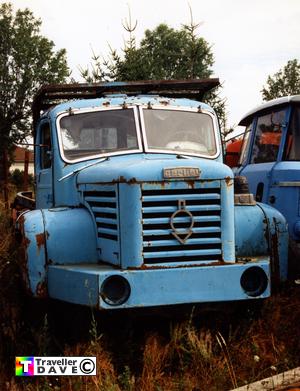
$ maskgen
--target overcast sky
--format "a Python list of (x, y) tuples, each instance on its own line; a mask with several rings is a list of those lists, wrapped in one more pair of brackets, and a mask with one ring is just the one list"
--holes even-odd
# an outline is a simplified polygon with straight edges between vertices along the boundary
[(121, 49), (127, 36), (121, 24), (128, 16), (128, 6), (130, 6), (132, 19), (139, 21), (135, 33), (138, 42), (146, 29), (154, 29), (159, 23), (165, 23), (176, 29), (190, 21), (189, 4), (192, 8), (194, 21), (201, 23), (197, 33), (211, 44), (215, 61), (213, 69), (215, 77), (219, 77), (224, 86), (223, 95), (227, 98), (228, 126), (234, 126), (244, 114), (262, 101), (260, 92), (268, 76), (274, 74), (291, 59), (300, 59), (300, 0), (168, 0), (22, 0), (11, 0), (15, 9), (29, 7), (36, 17), (42, 18), (42, 33), (56, 44), (57, 49), (66, 48), (69, 66), (73, 71), (72, 75), (79, 80), (78, 66), (86, 66), (89, 62), (93, 51), (104, 56), (109, 52), (109, 44), (116, 49)]

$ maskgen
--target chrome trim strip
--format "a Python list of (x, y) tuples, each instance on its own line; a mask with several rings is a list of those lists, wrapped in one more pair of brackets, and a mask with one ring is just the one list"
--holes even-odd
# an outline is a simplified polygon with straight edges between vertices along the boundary
[(300, 181), (281, 181), (283, 182), (278, 182), (277, 186), (282, 187), (300, 187)]

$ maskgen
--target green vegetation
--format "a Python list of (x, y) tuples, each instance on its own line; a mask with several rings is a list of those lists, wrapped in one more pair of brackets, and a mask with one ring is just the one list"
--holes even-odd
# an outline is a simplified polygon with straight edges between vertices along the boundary
[(296, 58), (287, 62), (285, 66), (272, 76), (269, 76), (267, 80), (266, 85), (261, 92), (264, 101), (269, 101), (269, 100), (285, 96), (292, 95), (300, 94), (300, 64)]
[[(222, 316), (220, 309), (214, 313), (205, 312), (200, 317), (191, 309), (187, 310), (185, 319), (176, 318), (170, 311), (170, 318), (163, 318), (158, 314), (140, 317), (135, 313), (131, 314), (122, 312), (109, 315), (94, 313), (89, 309), (58, 303), (33, 302), (27, 299), (20, 284), (20, 272), (19, 259), (9, 217), (1, 206), (0, 219), (0, 233), (2, 239), (0, 249), (0, 355), (0, 389), (33, 391), (58, 390), (132, 391), (227, 390), (240, 385), (273, 375), (300, 365), (300, 331), (299, 327), (300, 305), (300, 286), (285, 286), (280, 293), (266, 301), (261, 313), (241, 308), (231, 315)], [(87, 377), (49, 377), (19, 378), (14, 376), (14, 358), (18, 355), (97, 356), (97, 376)]]
[[(111, 48), (109, 59), (102, 59), (99, 55), (93, 54), (90, 68), (81, 68), (81, 76), (88, 82), (96, 82), (108, 80), (121, 81), (176, 79), (190, 79), (209, 78), (213, 73), (212, 67), (214, 63), (214, 59), (211, 47), (205, 39), (197, 35), (197, 30), (200, 24), (194, 23), (191, 11), (191, 19), (189, 25), (184, 25), (179, 29), (175, 29), (165, 24), (161, 24), (152, 30), (145, 30), (144, 36), (139, 45), (137, 44), (133, 33), (138, 23), (132, 24), (131, 17), (129, 13), (129, 21), (123, 26), (129, 34), (129, 38), (120, 55), (118, 51)], [(226, 132), (226, 114), (225, 99), (220, 97), (220, 86), (205, 95), (204, 102), (209, 103), (214, 108), (218, 115), (223, 132)]]
[(30, 9), (18, 10), (14, 13), (11, 3), (2, 3), (0, 7), (0, 160), (0, 181), (4, 178), (2, 163), (3, 152), (12, 152), (13, 143), (17, 143), (24, 140), (31, 132), (31, 105), (33, 96), (41, 85), (48, 83), (59, 83), (65, 81), (69, 73), (66, 60), (66, 49), (55, 51), (53, 42), (40, 34), (41, 20), (35, 18)]
[[(10, 174), (10, 178), (9, 178), (11, 183), (15, 188), (18, 191), (24, 190), (24, 171), (19, 169), (14, 169)], [(28, 174), (28, 184), (30, 188), (33, 188), (34, 183), (34, 179), (33, 174)]]

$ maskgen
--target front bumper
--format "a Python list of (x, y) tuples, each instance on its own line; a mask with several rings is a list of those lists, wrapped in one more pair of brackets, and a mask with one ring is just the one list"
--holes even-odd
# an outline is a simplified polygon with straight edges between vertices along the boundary
[[(227, 264), (212, 266), (151, 269), (145, 270), (118, 270), (110, 266), (94, 264), (74, 265), (49, 265), (48, 272), (48, 291), (49, 297), (67, 302), (95, 307), (102, 309), (149, 307), (168, 305), (233, 301), (266, 298), (270, 296), (270, 274), (268, 257), (262, 257), (254, 262)], [(121, 276), (128, 281), (130, 288), (130, 294), (128, 298), (122, 305), (109, 305), (100, 293), (104, 283), (110, 276)], [(266, 286), (263, 292), (255, 297), (248, 295), (241, 285), (241, 278), (244, 272), (251, 267), (259, 268), (266, 277)]]

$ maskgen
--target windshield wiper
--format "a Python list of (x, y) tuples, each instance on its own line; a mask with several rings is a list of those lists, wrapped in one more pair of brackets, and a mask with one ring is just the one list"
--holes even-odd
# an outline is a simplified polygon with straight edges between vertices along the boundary
[(104, 157), (106, 158), (102, 158), (102, 159), (84, 166), (77, 169), (69, 173), (62, 177), (58, 180), (59, 182), (64, 180), (64, 179), (68, 178), (77, 173), (89, 167), (96, 165), (105, 161), (108, 160), (108, 157)]

